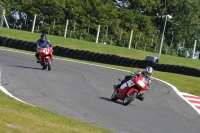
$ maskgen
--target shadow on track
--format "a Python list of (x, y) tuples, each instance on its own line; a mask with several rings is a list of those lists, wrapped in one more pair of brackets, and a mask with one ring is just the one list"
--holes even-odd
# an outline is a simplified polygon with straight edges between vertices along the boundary
[[(109, 98), (102, 97), (98, 97), (104, 100), (108, 101), (122, 105), (124, 106), (126, 105), (123, 105), (123, 102), (121, 101), (113, 101)], [(136, 106), (131, 103), (128, 105), (127, 106)]]
[(109, 98), (102, 97), (98, 97), (104, 100), (112, 102), (123, 105), (123, 102), (117, 101), (113, 101)]
[(9, 65), (5, 65), (8, 66), (17, 67), (21, 68), (34, 69), (38, 70), (42, 70), (42, 68), (29, 67), (25, 66), (21, 66)]

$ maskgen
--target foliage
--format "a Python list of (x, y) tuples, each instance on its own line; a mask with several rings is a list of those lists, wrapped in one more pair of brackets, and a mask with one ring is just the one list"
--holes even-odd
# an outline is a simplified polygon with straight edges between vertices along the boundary
[[(39, 29), (35, 32), (43, 32), (59, 36), (63, 36), (67, 18), (69, 21), (67, 37), (69, 37), (86, 40), (87, 41), (95, 41), (98, 25), (100, 25), (101, 29), (99, 37), (99, 42), (115, 45), (127, 47), (129, 43), (131, 30), (133, 30), (132, 47), (136, 47), (141, 50), (146, 46), (146, 50), (151, 51), (157, 51), (154, 49), (159, 47), (163, 31), (165, 26), (164, 39), (164, 47), (174, 49), (170, 52), (166, 52), (166, 48), (162, 50), (162, 53), (171, 54), (178, 50), (177, 46), (181, 44), (185, 47), (189, 48), (193, 47), (194, 40), (199, 40), (199, 34), (200, 23), (199, 19), (200, 11), (200, 0), (81, 0), (83, 1), (75, 0), (52, 0), (50, 1), (46, 0), (38, 2), (39, 1), (17, 0), (19, 1), (2, 0), (0, 3), (0, 10), (6, 9), (6, 16), (11, 28), (16, 28), (31, 31), (34, 15), (37, 14), (36, 25)], [(170, 19), (166, 17), (168, 15), (173, 17)], [(197, 42), (197, 50), (200, 46)], [(165, 20), (166, 22), (166, 28), (165, 25)]]

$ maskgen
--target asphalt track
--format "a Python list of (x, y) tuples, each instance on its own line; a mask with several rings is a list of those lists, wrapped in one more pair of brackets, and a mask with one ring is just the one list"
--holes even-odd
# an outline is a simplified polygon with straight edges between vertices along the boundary
[(118, 78), (123, 78), (128, 72), (108, 68), (63, 60), (55, 59), (52, 64), (52, 71), (42, 71), (40, 65), (36, 63), (35, 57), (31, 55), (1, 50), (0, 51), (1, 83), (3, 87), (7, 89), (12, 95), (25, 102), (65, 116), (69, 116), (87, 123), (101, 127), (112, 131), (116, 133), (200, 133), (200, 116), (193, 108), (181, 98), (177, 94), (171, 87), (157, 80), (153, 80), (152, 86), (151, 90), (145, 92), (145, 100), (143, 101), (136, 100), (126, 107), (122, 105), (121, 101), (113, 102), (110, 99), (113, 89), (112, 87), (114, 83), (119, 83)]

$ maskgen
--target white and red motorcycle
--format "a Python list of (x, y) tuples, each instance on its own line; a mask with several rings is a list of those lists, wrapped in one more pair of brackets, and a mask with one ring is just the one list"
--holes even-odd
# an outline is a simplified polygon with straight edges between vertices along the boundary
[(143, 76), (145, 75), (140, 74), (139, 76), (135, 77), (133, 77), (129, 80), (124, 83), (120, 86), (119, 90), (115, 90), (111, 97), (112, 102), (113, 101), (117, 101), (118, 99), (123, 101), (123, 105), (127, 105), (129, 104), (136, 98), (141, 94), (143, 93), (143, 91), (148, 89), (148, 82), (147, 82), (145, 77)]

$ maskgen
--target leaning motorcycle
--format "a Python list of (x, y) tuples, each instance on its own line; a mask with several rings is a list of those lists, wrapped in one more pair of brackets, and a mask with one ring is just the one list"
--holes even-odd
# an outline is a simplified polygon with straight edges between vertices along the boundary
[(147, 82), (145, 77), (143, 76), (145, 75), (140, 74), (139, 76), (135, 77), (133, 77), (129, 80), (122, 84), (120, 88), (117, 90), (114, 89), (114, 93), (112, 94), (111, 99), (113, 101), (117, 101), (118, 99), (123, 101), (123, 105), (127, 105), (129, 104), (142, 93), (143, 93), (143, 91), (148, 89), (148, 82)]
[(38, 59), (40, 64), (41, 65), (43, 70), (47, 69), (47, 67), (50, 72), (51, 68), (51, 64), (53, 60), (52, 55), (53, 55), (53, 51), (51, 47), (50, 46), (46, 46), (44, 47), (40, 47), (39, 50), (39, 55)]

